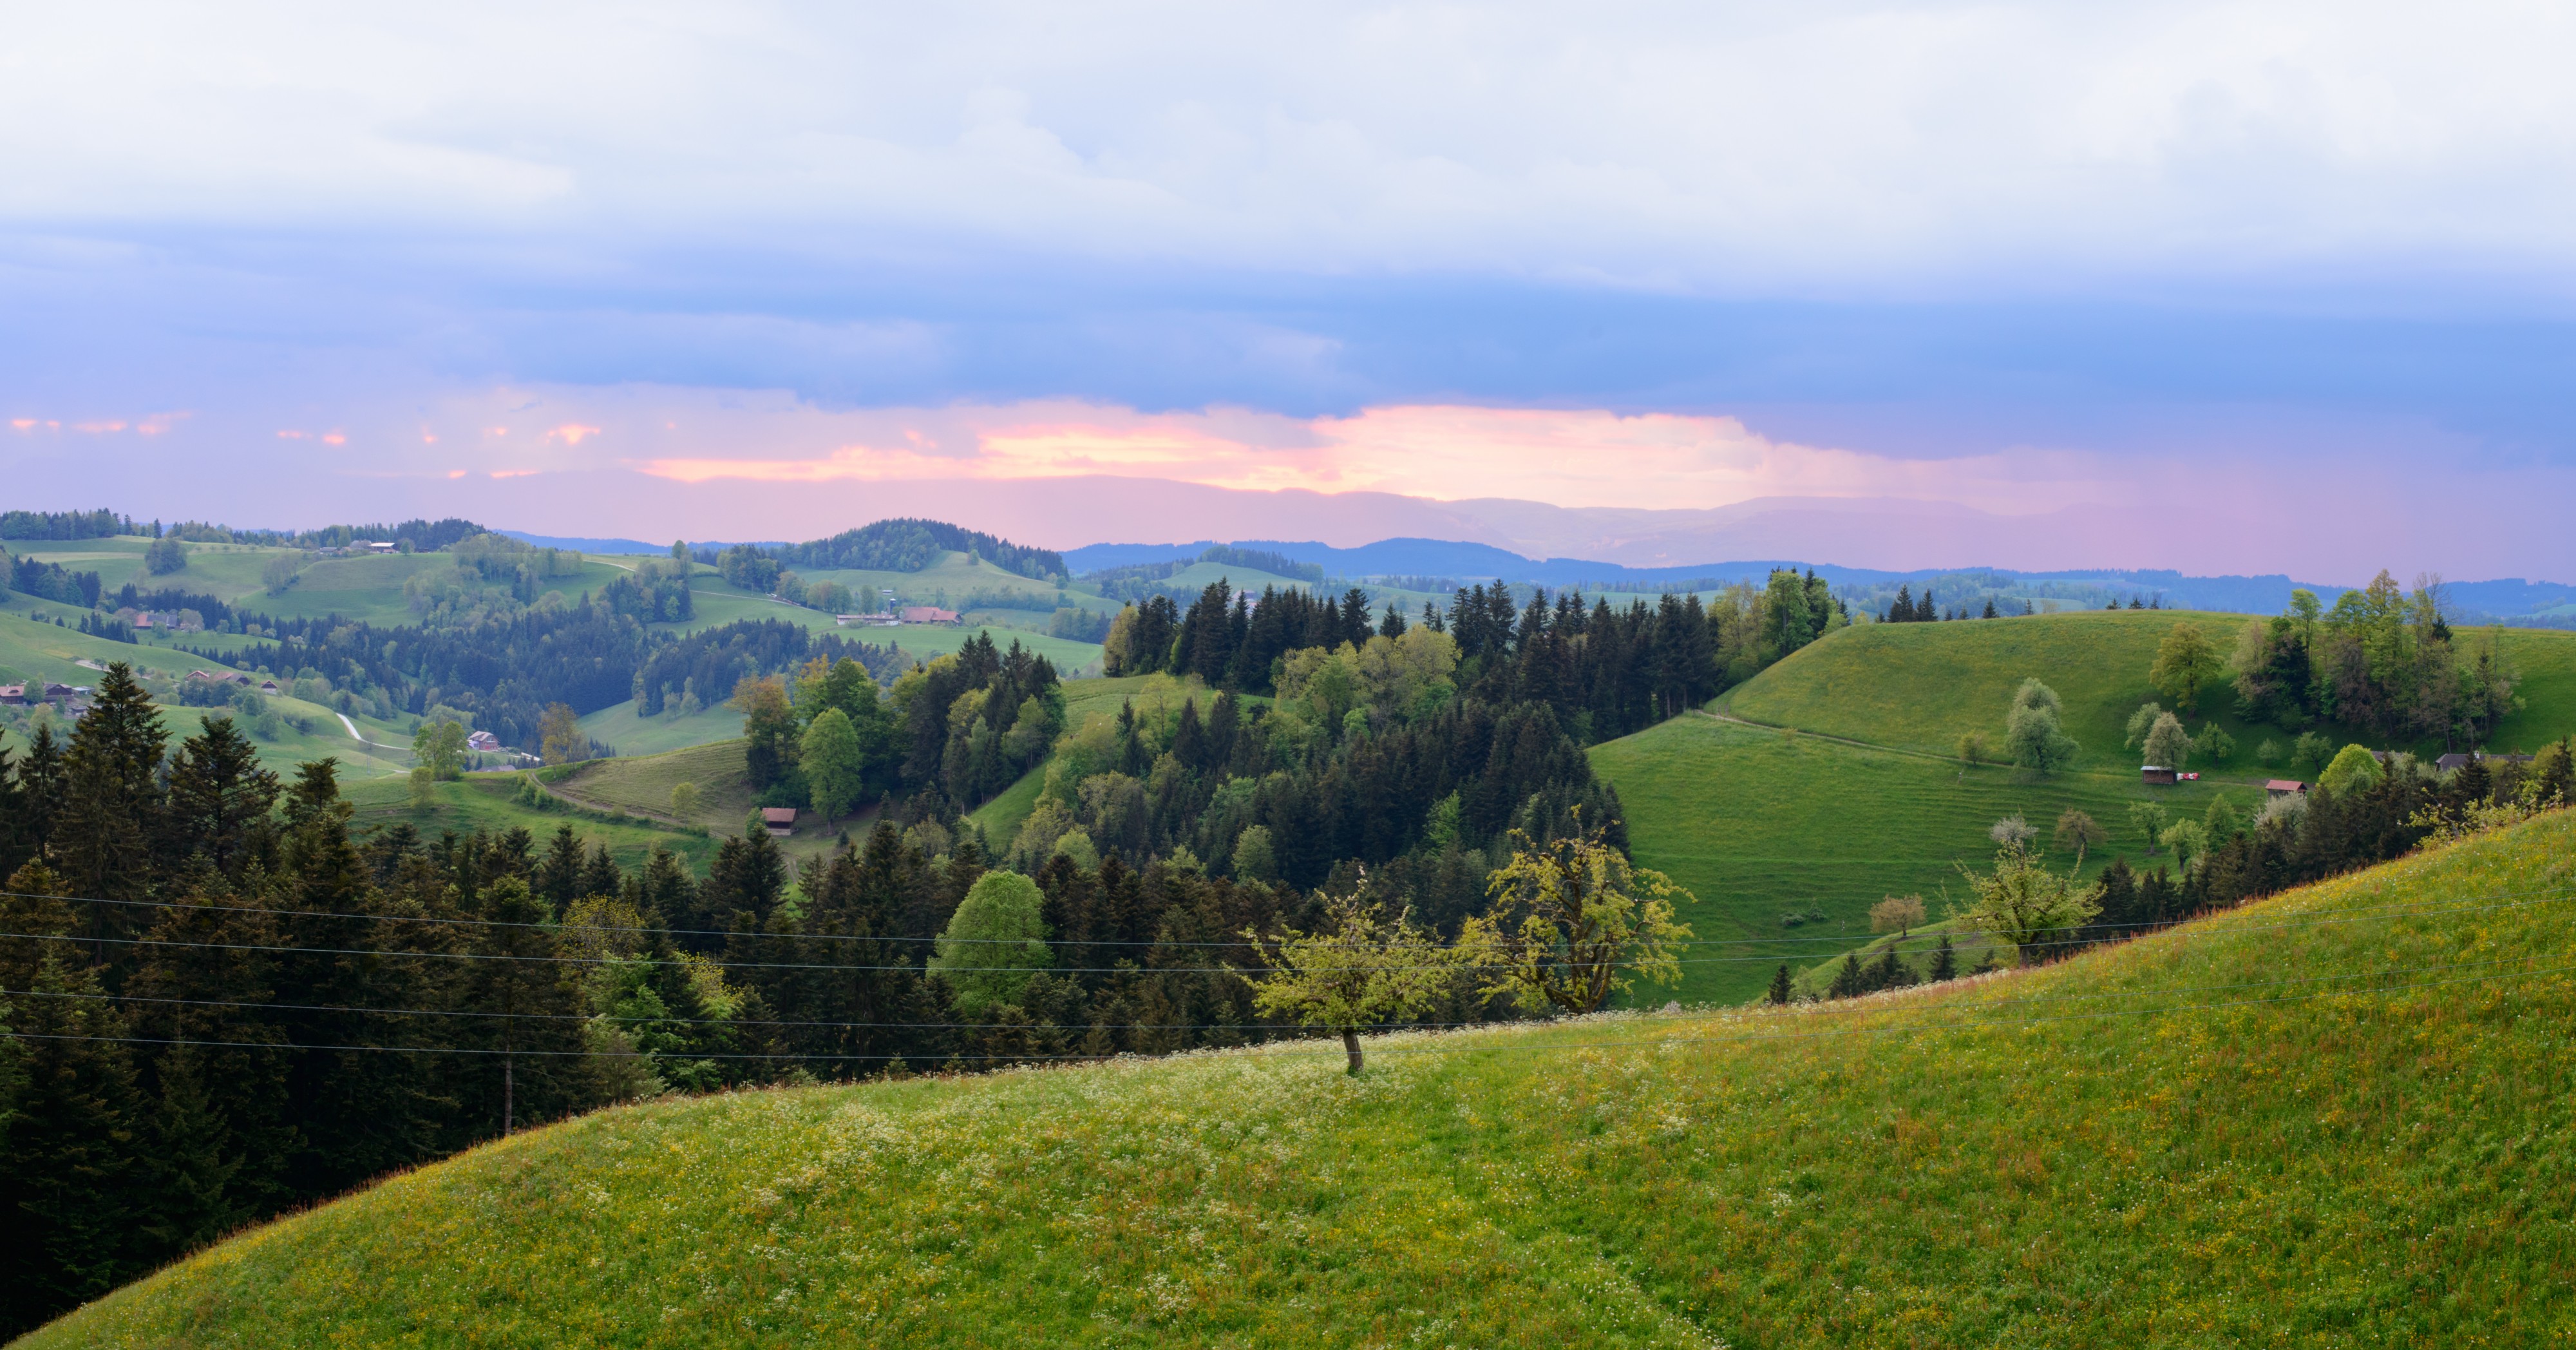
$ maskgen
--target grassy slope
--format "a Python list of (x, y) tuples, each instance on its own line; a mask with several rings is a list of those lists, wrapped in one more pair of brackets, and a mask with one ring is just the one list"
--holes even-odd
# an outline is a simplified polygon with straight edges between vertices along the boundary
[(1378, 1041), (1369, 1076), (1345, 1079), (1334, 1050), (1307, 1045), (958, 1079), (744, 1094), (614, 1110), (490, 1146), (237, 1238), (36, 1333), (30, 1346), (443, 1344), (1906, 1345), (2531, 1345), (2563, 1335), (2576, 1308), (2567, 1131), (2576, 1094), (2565, 1029), (2576, 1012), (2564, 903), (2499, 903), (2576, 884), (2576, 816), (2549, 820), (2037, 971), (1830, 1007), (1620, 1020)]
[[(2132, 769), (2136, 757), (2121, 747), (2125, 719), (2144, 701), (2161, 698), (2146, 679), (2158, 642), (2178, 621), (2196, 622), (2227, 653), (2248, 616), (2146, 611), (2080, 611), (2007, 620), (1864, 626), (1842, 631), (1790, 656), (1728, 696), (1730, 710), (1751, 720), (1945, 754), (1952, 753), (1961, 734), (1974, 729), (2000, 747), (2004, 712), (2021, 679), (2035, 675), (2051, 685), (2065, 701), (2067, 731), (2083, 746), (2085, 767)], [(2506, 651), (2522, 670), (2527, 710), (2500, 728), (2496, 743), (2529, 747), (2576, 728), (2576, 634), (2527, 630), (2505, 633)], [(2220, 689), (2201, 703), (2240, 743), (2231, 772), (2258, 776), (2252, 750), (2265, 737), (2288, 741), (2280, 730), (2251, 726), (2233, 716), (2233, 690)]]
[(654, 755), (698, 745), (738, 738), (743, 734), (743, 714), (721, 702), (686, 718), (665, 715), (638, 720), (633, 699), (588, 714), (578, 720), (586, 735), (616, 748), (621, 756)]
[[(2211, 796), (2225, 791), (2247, 814), (2259, 804), (2259, 791), (2204, 781), (2168, 789), (2144, 789), (2129, 775), (2069, 775), (2028, 783), (2018, 773), (1728, 724), (1696, 714), (1593, 748), (1595, 769), (1619, 790), (1637, 862), (1665, 872), (1700, 900), (1689, 917), (1698, 938), (1730, 945), (1698, 948), (1679, 991), (1652, 990), (1652, 999), (1733, 1002), (1758, 994), (1780, 960), (1799, 968), (1868, 939), (1868, 907), (1888, 895), (1922, 894), (1936, 919), (1943, 911), (1942, 887), (1961, 895), (1955, 863), (1981, 863), (1992, 854), (1986, 830), (1999, 817), (2017, 813), (2046, 832), (2069, 806), (2085, 810), (2112, 832), (2114, 849), (2136, 857), (2144, 851), (2127, 818), (2128, 802), (2151, 799), (2197, 817)], [(1825, 921), (1784, 928), (1782, 913), (1822, 914)], [(2109, 859), (2107, 850), (2087, 864), (2092, 872)]]
[[(607, 845), (620, 865), (631, 870), (641, 864), (655, 845), (665, 845), (689, 860), (694, 870), (703, 873), (717, 842), (708, 837), (641, 824), (619, 823), (530, 810), (513, 800), (521, 779), (518, 774), (487, 774), (436, 785), (430, 807), (418, 810), (409, 804), (407, 779), (389, 778), (348, 784), (343, 792), (356, 808), (353, 829), (363, 832), (405, 821), (433, 840), (444, 830), (464, 834), (477, 830), (495, 832), (521, 826), (542, 839), (566, 823), (587, 840)], [(731, 828), (738, 830), (742, 821), (738, 812)]]

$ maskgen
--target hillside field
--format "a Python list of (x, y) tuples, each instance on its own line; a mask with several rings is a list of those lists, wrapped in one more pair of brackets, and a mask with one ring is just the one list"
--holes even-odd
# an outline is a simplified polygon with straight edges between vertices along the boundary
[(2576, 890), (2576, 815), (2544, 820), (2033, 971), (1835, 1004), (1374, 1038), (1369, 1073), (1344, 1077), (1337, 1048), (1305, 1042), (1181, 1057), (652, 1102), (518, 1135), (232, 1239), (31, 1334), (28, 1347), (176, 1345), (628, 1344), (1824, 1346), (1895, 1345), (2221, 1346), (2540, 1345), (2563, 1337), (2576, 1310), (2576, 1182), (2559, 1141), (2576, 1121), (2576, 970), (2565, 910)]
[[(397, 823), (407, 823), (433, 841), (445, 830), (462, 835), (479, 830), (489, 833), (516, 827), (525, 828), (542, 841), (566, 823), (587, 840), (606, 845), (620, 866), (631, 870), (641, 865), (655, 846), (668, 846), (702, 875), (716, 843), (702, 835), (639, 823), (612, 822), (532, 809), (514, 800), (522, 776), (517, 773), (488, 773), (435, 785), (431, 807), (424, 810), (410, 807), (407, 777), (344, 782), (343, 795), (355, 809), (351, 832), (360, 836)], [(732, 826), (738, 833), (741, 823), (739, 814)]]
[[(1782, 961), (1800, 969), (1870, 940), (1868, 909), (1888, 895), (1920, 894), (1935, 920), (1945, 913), (1944, 890), (1964, 901), (1957, 864), (1984, 865), (1995, 851), (1986, 831), (2000, 817), (2017, 813), (2047, 836), (2063, 809), (2081, 808), (2111, 832), (2111, 844), (2085, 861), (2091, 875), (2118, 853), (2141, 861), (2145, 846), (2127, 817), (2130, 801), (2162, 801), (2175, 815), (2200, 816), (2212, 796), (2225, 792), (2247, 816), (2261, 804), (2259, 788), (2200, 782), (2149, 790), (2129, 774), (2066, 774), (2036, 782), (2005, 766), (1976, 766), (1732, 724), (1696, 713), (1592, 749), (1594, 770), (1618, 789), (1636, 863), (1662, 871), (1698, 898), (1685, 916), (1699, 942), (1687, 955), (1682, 984), (1639, 991), (1639, 1001), (1740, 1002), (1758, 995)], [(1792, 927), (1782, 916), (1814, 916)]]
[[(2225, 656), (2251, 615), (2125, 609), (1942, 623), (1864, 625), (1837, 631), (1780, 661), (1723, 698), (1724, 706), (1745, 719), (1945, 755), (1953, 754), (1961, 733), (1978, 730), (1999, 747), (2009, 698), (2025, 676), (2042, 678), (2065, 700), (2066, 729), (2084, 749), (2083, 767), (2135, 769), (2135, 753), (2121, 748), (2126, 719), (2144, 701), (2168, 702), (2147, 681), (2158, 643), (2178, 621), (2196, 622)], [(2504, 629), (2503, 650), (2520, 670), (2527, 709), (2500, 725), (2493, 748), (2531, 750), (2576, 728), (2576, 633)], [(2287, 743), (2290, 733), (2245, 723), (2234, 715), (2234, 690), (2223, 686), (2203, 696), (2201, 713), (2189, 719), (2195, 732), (2204, 718), (2216, 720), (2238, 743), (2230, 772), (2255, 775), (2254, 749), (2266, 736)], [(2410, 748), (2436, 754), (2445, 748), (2434, 740)], [(2337, 739), (2381, 741), (2344, 729)]]

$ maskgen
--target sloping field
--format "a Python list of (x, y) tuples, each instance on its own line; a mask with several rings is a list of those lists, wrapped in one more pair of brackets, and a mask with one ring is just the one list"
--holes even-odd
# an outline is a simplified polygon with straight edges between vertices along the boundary
[[(2047, 837), (2060, 813), (2071, 807), (2090, 814), (2111, 833), (2112, 844), (2086, 861), (2090, 874), (2121, 853), (2139, 861), (2147, 845), (2127, 817), (2131, 801), (2159, 801), (2177, 816), (2199, 817), (2212, 795), (2226, 793), (2246, 816), (2261, 805), (2259, 789), (2202, 782), (2149, 790), (2129, 775), (2069, 774), (2032, 782), (2010, 768), (1982, 767), (1726, 723), (1692, 714), (1592, 749), (1594, 770), (1618, 789), (1636, 862), (1667, 873), (1701, 902), (1687, 916), (1698, 938), (1681, 987), (1640, 992), (1646, 1000), (1737, 1002), (1757, 995), (1783, 960), (1798, 969), (1869, 940), (1868, 907), (1889, 895), (1921, 894), (1935, 920), (1944, 913), (1943, 887), (1964, 899), (1955, 864), (1985, 865), (1994, 851), (1986, 830), (1999, 818), (2018, 813)], [(2071, 853), (2053, 859), (2060, 869), (2074, 862)]]
[(758, 1093), (630, 1107), (517, 1137), (235, 1239), (35, 1333), (29, 1346), (551, 1344), (1858, 1346), (2517, 1346), (2555, 1343), (2576, 1315), (2576, 1164), (2561, 1143), (2576, 1111), (2576, 948), (2565, 923), (2576, 882), (2576, 816), (2548, 820), (2033, 972), (1835, 1005), (1380, 1039), (1362, 1079), (1314, 1043), (968, 1078)]
[[(713, 838), (637, 823), (604, 821), (532, 809), (517, 802), (519, 774), (480, 774), (435, 785), (427, 809), (411, 806), (407, 778), (384, 778), (344, 783), (343, 795), (355, 808), (352, 831), (361, 834), (405, 822), (433, 841), (445, 830), (461, 834), (523, 828), (542, 841), (566, 823), (587, 841), (606, 846), (620, 866), (630, 871), (641, 866), (656, 846), (671, 848), (702, 875), (717, 845)], [(741, 829), (739, 812), (730, 828)]]
[[(2085, 768), (2135, 768), (2135, 754), (2121, 749), (2125, 719), (2144, 701), (2161, 698), (2146, 679), (2159, 642), (2179, 620), (2197, 623), (2226, 654), (2249, 616), (2167, 611), (2082, 611), (1998, 620), (1862, 626), (1840, 631), (1785, 658), (1725, 697), (1729, 709), (1750, 720), (1949, 755), (1963, 732), (1978, 731), (2000, 747), (2005, 709), (2022, 678), (2036, 675), (2066, 701), (2066, 730), (2083, 746)], [(2527, 709), (2499, 727), (2496, 746), (2531, 748), (2576, 729), (2576, 633), (2508, 629), (2504, 649), (2521, 670)], [(2288, 741), (2280, 730), (2249, 725), (2234, 717), (2232, 688), (2220, 688), (2202, 698), (2202, 715), (2212, 715), (2239, 743), (2230, 772), (2259, 776), (2252, 751), (2265, 736)]]

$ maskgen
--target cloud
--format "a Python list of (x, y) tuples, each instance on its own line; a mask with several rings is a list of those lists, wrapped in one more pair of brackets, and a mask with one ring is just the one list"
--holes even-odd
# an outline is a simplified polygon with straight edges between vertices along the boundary
[(893, 442), (841, 444), (798, 456), (685, 454), (620, 461), (648, 475), (691, 483), (730, 480), (779, 483), (981, 481), (1107, 476), (1149, 478), (1234, 489), (1386, 492), (1444, 500), (1503, 496), (1573, 506), (1711, 508), (1762, 497), (1899, 497), (2037, 512), (2099, 498), (2117, 489), (2117, 478), (2091, 456), (2036, 451), (1910, 460), (1777, 440), (1758, 434), (1734, 417), (1444, 405), (1371, 408), (1353, 416), (1300, 419), (1241, 411), (1151, 414), (1110, 407), (1039, 403), (1019, 406), (881, 410), (847, 416), (795, 405), (717, 421), (694, 418), (695, 439), (732, 444), (789, 444), (857, 421), (906, 424)]

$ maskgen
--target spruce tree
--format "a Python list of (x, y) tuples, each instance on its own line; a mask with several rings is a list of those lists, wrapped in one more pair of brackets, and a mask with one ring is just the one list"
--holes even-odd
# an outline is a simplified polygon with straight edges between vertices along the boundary
[(585, 860), (583, 847), (569, 823), (559, 826), (531, 877), (531, 891), (547, 904), (551, 916), (559, 917), (564, 909), (581, 896), (580, 885)]
[(1945, 933), (1940, 939), (1929, 968), (1928, 980), (1935, 983), (1949, 981), (1957, 976), (1956, 956), (1951, 938)]
[(1829, 988), (1829, 997), (1839, 999), (1855, 997), (1866, 991), (1862, 967), (1856, 956), (1848, 955), (1841, 960)]
[(183, 741), (170, 763), (165, 827), (169, 837), (163, 855), (174, 863), (193, 855), (203, 855), (223, 875), (237, 880), (249, 865), (275, 866), (275, 844), (271, 818), (280, 790), (277, 775), (258, 764), (256, 745), (239, 732), (232, 717), (209, 717), (200, 734)]
[[(158, 779), (166, 737), (159, 714), (125, 662), (116, 662), (99, 683), (95, 702), (74, 730), (65, 760), (60, 815), (53, 823), (49, 853), (73, 895), (102, 900), (142, 899), (149, 884), (154, 845), (162, 839), (163, 790)], [(97, 902), (82, 915), (81, 936), (94, 940), (130, 938), (144, 926), (142, 912), (130, 906)], [(121, 973), (123, 948), (102, 943), (92, 955)]]
[(1783, 963), (1776, 970), (1769, 987), (1767, 1001), (1773, 1005), (1786, 1005), (1791, 999), (1791, 981), (1788, 967)]

